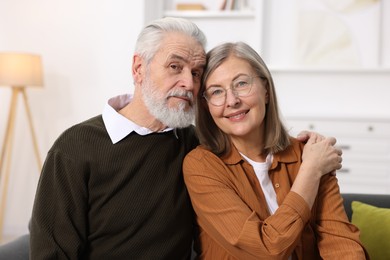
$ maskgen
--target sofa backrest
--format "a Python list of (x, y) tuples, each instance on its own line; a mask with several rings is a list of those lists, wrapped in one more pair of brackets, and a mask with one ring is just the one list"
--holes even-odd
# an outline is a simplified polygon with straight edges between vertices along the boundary
[(348, 217), (351, 222), (352, 212), (352, 210), (351, 205), (352, 201), (358, 201), (378, 207), (385, 208), (390, 208), (390, 194), (367, 194), (347, 193), (343, 193), (342, 196), (344, 200), (344, 206)]

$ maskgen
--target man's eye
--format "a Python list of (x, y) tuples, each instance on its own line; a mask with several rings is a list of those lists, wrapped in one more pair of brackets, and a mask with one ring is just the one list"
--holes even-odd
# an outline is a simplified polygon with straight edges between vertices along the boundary
[(179, 71), (181, 70), (181, 66), (180, 66), (176, 64), (170, 64), (170, 68), (174, 70)]
[(192, 72), (192, 75), (197, 78), (200, 78), (201, 77), (201, 73), (197, 71), (193, 71), (195, 72)]

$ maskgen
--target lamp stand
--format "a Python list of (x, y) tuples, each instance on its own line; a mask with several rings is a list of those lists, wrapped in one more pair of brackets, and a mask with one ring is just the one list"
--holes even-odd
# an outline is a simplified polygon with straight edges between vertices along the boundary
[(34, 150), (39, 171), (41, 171), (42, 167), (41, 159), (39, 153), (38, 145), (35, 132), (33, 126), (31, 112), (28, 101), (25, 87), (20, 86), (18, 87), (12, 87), (12, 93), (9, 112), (8, 121), (3, 144), (1, 152), (0, 163), (1, 190), (0, 205), (0, 241), (3, 237), (3, 230), (5, 210), (6, 207), (9, 179), (11, 164), (11, 157), (13, 144), (15, 123), (16, 115), (16, 111), (18, 100), (19, 93), (23, 98), (24, 103), (34, 148)]

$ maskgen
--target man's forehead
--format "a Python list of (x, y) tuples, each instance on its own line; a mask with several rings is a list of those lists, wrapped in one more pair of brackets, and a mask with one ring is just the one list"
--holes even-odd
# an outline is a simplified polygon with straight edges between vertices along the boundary
[(172, 61), (177, 61), (192, 64), (198, 66), (205, 66), (206, 64), (206, 56), (204, 53), (200, 52), (199, 53), (193, 52), (185, 52), (175, 51), (171, 53), (170, 53), (166, 56), (166, 60), (167, 62)]
[(180, 34), (172, 34), (166, 36), (163, 41), (160, 48), (159, 53), (167, 60), (180, 60), (184, 62), (193, 62), (206, 64), (206, 54), (203, 46), (192, 37), (186, 35)]

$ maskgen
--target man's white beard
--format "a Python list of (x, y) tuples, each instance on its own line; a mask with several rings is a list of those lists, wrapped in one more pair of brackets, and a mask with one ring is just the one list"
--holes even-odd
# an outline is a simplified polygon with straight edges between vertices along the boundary
[[(165, 96), (159, 91), (158, 87), (153, 84), (150, 79), (149, 75), (146, 75), (146, 79), (141, 87), (142, 91), (143, 98), (146, 106), (151, 114), (165, 125), (171, 128), (183, 128), (188, 126), (194, 123), (195, 113), (195, 107), (194, 100), (192, 92), (187, 91), (183, 89), (173, 89)], [(192, 102), (186, 112), (186, 105), (183, 101), (178, 106), (174, 108), (170, 108), (168, 105), (168, 96), (185, 96), (189, 98)]]

